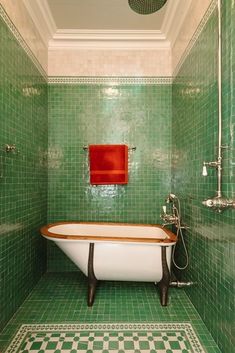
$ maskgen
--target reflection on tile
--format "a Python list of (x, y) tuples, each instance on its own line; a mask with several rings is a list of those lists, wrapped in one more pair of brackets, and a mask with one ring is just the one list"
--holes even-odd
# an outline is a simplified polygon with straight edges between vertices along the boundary
[[(152, 84), (147, 85), (131, 84), (127, 85), (83, 84), (70, 84), (54, 84), (49, 86), (49, 214), (49, 222), (66, 220), (101, 221), (138, 223), (160, 223), (161, 206), (170, 190), (171, 154), (171, 84)], [(89, 182), (89, 164), (87, 151), (82, 150), (84, 145), (95, 144), (108, 144), (119, 144), (124, 143), (131, 147), (136, 145), (136, 151), (129, 151), (129, 183), (124, 186), (117, 185), (92, 187)], [(60, 255), (56, 247), (50, 244), (48, 265), (50, 269), (56, 271), (74, 268), (64, 256)]]

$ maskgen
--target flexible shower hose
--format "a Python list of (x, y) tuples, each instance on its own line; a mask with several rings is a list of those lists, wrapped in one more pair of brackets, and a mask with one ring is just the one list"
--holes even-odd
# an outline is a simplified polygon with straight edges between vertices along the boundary
[(176, 237), (177, 235), (177, 241), (180, 237), (182, 242), (186, 258), (186, 262), (184, 266), (180, 267), (182, 266), (177, 265), (176, 261), (175, 260), (175, 251), (177, 242), (173, 247), (172, 254), (172, 261), (175, 267), (180, 270), (183, 270), (187, 268), (189, 264), (189, 258), (187, 249), (184, 238), (182, 230), (181, 221), (181, 209), (180, 202), (177, 196), (176, 198), (178, 203), (178, 209), (175, 205), (173, 200), (173, 206), (177, 216), (178, 222)]

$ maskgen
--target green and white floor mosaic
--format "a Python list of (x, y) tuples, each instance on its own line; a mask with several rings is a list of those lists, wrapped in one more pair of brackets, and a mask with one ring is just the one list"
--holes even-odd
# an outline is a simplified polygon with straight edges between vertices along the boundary
[(37, 325), (22, 325), (18, 331), (6, 352), (7, 353), (99, 353), (195, 353), (205, 353), (192, 327), (189, 323), (144, 323), (146, 324), (134, 323), (130, 324), (126, 323), (110, 324), (79, 324)]

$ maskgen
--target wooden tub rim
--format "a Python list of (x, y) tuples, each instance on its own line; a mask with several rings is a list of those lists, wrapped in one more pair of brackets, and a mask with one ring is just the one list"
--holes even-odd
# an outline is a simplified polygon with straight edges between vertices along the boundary
[[(177, 242), (177, 236), (170, 230), (158, 224), (138, 224), (134, 223), (102, 222), (65, 221), (61, 222), (50, 223), (40, 228), (40, 232), (42, 236), (45, 236), (52, 239), (77, 240), (85, 240), (90, 242), (95, 241), (119, 242), (136, 243), (160, 243), (169, 244)], [(107, 236), (83, 235), (60, 234), (54, 233), (49, 231), (49, 228), (61, 225), (66, 225), (66, 224), (99, 225), (122, 226), (148, 227), (158, 228), (164, 231), (169, 238), (163, 239), (145, 238), (137, 237), (139, 238), (129, 237)]]

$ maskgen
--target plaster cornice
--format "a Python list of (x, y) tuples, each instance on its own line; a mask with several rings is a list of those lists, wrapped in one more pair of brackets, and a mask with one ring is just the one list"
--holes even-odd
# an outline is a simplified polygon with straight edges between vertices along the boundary
[[(44, 41), (48, 45), (48, 50), (67, 49), (114, 49), (140, 49), (144, 50), (153, 49), (170, 49), (172, 45), (171, 41), (174, 41), (186, 15), (192, 1), (192, 0), (178, 0), (170, 1), (165, 16), (161, 30), (83, 30), (61, 29), (57, 28), (53, 19), (47, 0), (23, 0), (29, 13)], [(182, 1), (186, 4), (182, 8)]]

